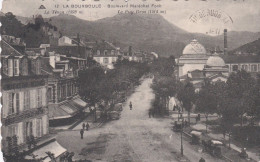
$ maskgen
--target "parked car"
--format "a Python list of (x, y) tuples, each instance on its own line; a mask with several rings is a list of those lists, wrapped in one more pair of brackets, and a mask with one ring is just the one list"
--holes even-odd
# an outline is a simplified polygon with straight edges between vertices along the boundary
[(222, 142), (217, 140), (210, 140), (206, 141), (202, 140), (202, 144), (204, 147), (205, 151), (211, 154), (212, 156), (221, 157), (222, 153), (221, 152), (221, 147), (223, 147), (224, 146)]
[(118, 120), (120, 117), (120, 113), (116, 111), (109, 111), (108, 114), (108, 119), (113, 120)]
[(192, 135), (192, 139), (191, 143), (194, 144), (200, 144), (200, 135), (201, 137), (202, 133), (198, 131), (193, 131), (195, 130), (191, 131), (190, 135), (191, 134)]

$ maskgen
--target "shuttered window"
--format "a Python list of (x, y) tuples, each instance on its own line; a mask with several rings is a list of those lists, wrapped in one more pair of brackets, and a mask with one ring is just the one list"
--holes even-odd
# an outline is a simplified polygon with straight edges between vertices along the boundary
[(37, 89), (37, 108), (41, 107), (42, 105), (42, 93), (41, 89)]
[(16, 113), (19, 113), (20, 111), (20, 102), (19, 93), (17, 93), (15, 94), (16, 102), (15, 106), (16, 108)]
[(14, 61), (14, 76), (19, 76), (19, 61), (20, 60), (16, 59)]
[(13, 59), (8, 59), (8, 74), (10, 77), (13, 76)]
[(26, 110), (30, 108), (30, 91), (25, 91), (24, 94), (24, 110)]
[(14, 107), (14, 94), (13, 93), (9, 93), (8, 96), (8, 114), (13, 114), (15, 112)]

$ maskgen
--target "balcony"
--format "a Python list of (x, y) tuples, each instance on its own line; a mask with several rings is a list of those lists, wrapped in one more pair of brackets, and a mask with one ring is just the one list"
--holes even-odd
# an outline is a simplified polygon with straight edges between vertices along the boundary
[(21, 122), (26, 119), (35, 117), (40, 115), (45, 114), (46, 110), (46, 107), (39, 107), (41, 108), (36, 108), (27, 110), (14, 114), (12, 114), (8, 116), (7, 117), (2, 119), (3, 126), (4, 125), (6, 126), (14, 123), (18, 123)]

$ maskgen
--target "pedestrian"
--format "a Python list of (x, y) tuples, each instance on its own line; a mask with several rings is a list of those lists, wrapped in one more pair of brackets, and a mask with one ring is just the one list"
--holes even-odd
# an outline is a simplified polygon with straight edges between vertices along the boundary
[(132, 109), (132, 105), (131, 100), (129, 105), (130, 109), (131, 111)]
[(86, 125), (86, 129), (88, 132), (89, 126), (88, 121)]
[(85, 123), (82, 124), (82, 128), (84, 131), (85, 127)]
[(82, 128), (80, 131), (81, 139), (83, 139), (84, 130)]
[(200, 121), (200, 114), (198, 114), (198, 121)]

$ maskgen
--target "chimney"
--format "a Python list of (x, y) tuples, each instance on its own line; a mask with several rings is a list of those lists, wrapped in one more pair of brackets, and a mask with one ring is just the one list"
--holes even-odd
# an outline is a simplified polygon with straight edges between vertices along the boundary
[(129, 56), (132, 56), (132, 46), (129, 46), (129, 50), (128, 53), (129, 51)]
[(227, 29), (224, 29), (224, 55), (228, 54), (227, 53)]

